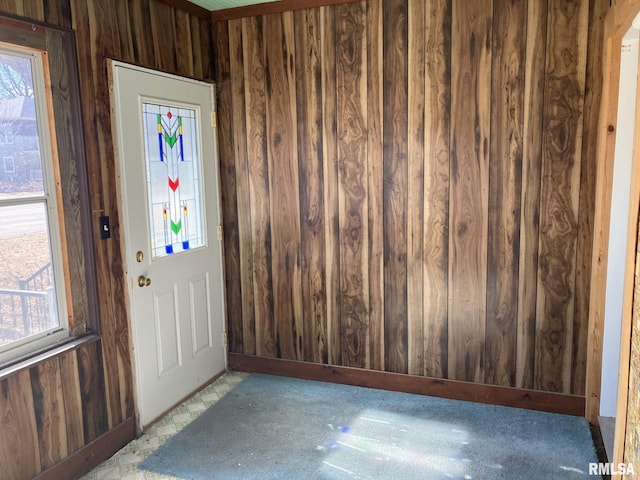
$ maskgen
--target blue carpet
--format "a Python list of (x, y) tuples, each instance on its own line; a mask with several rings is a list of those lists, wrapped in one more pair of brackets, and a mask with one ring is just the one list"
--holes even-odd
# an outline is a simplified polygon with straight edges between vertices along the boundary
[(218, 479), (232, 480), (303, 479), (348, 480), (363, 479), (414, 479), (515, 480), (596, 478), (588, 475), (590, 462), (598, 462), (588, 424), (584, 418), (342, 385), (256, 374), (252, 374), (210, 408), (141, 463), (139, 468), (191, 480)]

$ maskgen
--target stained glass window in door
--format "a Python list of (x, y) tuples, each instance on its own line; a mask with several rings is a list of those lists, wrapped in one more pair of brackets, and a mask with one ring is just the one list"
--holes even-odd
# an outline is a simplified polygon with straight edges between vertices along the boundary
[(152, 253), (154, 258), (196, 248), (205, 245), (204, 212), (202, 192), (201, 159), (198, 150), (198, 130), (196, 110), (181, 107), (148, 103), (142, 103), (145, 142), (147, 189)]

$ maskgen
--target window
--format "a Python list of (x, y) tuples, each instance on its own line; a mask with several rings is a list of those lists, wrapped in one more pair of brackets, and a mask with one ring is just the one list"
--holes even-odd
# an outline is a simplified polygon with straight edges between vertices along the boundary
[[(14, 158), (11, 156), (3, 156), (4, 173), (15, 173), (15, 165)], [(0, 186), (0, 190), (1, 192), (1, 188)]]
[[(0, 168), (0, 368), (42, 352), (85, 333), (95, 331), (96, 313), (95, 269), (92, 254), (91, 228), (76, 66), (73, 32), (0, 16), (0, 129), (0, 152), (4, 168)], [(20, 45), (10, 42), (20, 39)]]

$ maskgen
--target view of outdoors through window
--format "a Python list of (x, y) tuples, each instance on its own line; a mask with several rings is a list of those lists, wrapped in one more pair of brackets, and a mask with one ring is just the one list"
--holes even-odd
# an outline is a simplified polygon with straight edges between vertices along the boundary
[(43, 160), (40, 149), (33, 78), (34, 78), (33, 57), (1, 48), (0, 53), (0, 352), (42, 336), (59, 326), (56, 304), (49, 224), (48, 212), (50, 199), (47, 195), (47, 174), (43, 175)]

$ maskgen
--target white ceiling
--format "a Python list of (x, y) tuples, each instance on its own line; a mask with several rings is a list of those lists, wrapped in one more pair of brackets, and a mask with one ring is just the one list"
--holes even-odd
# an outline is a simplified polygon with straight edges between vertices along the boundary
[(266, 3), (280, 0), (189, 0), (190, 2), (200, 6), (210, 11), (219, 10), (263, 3)]

